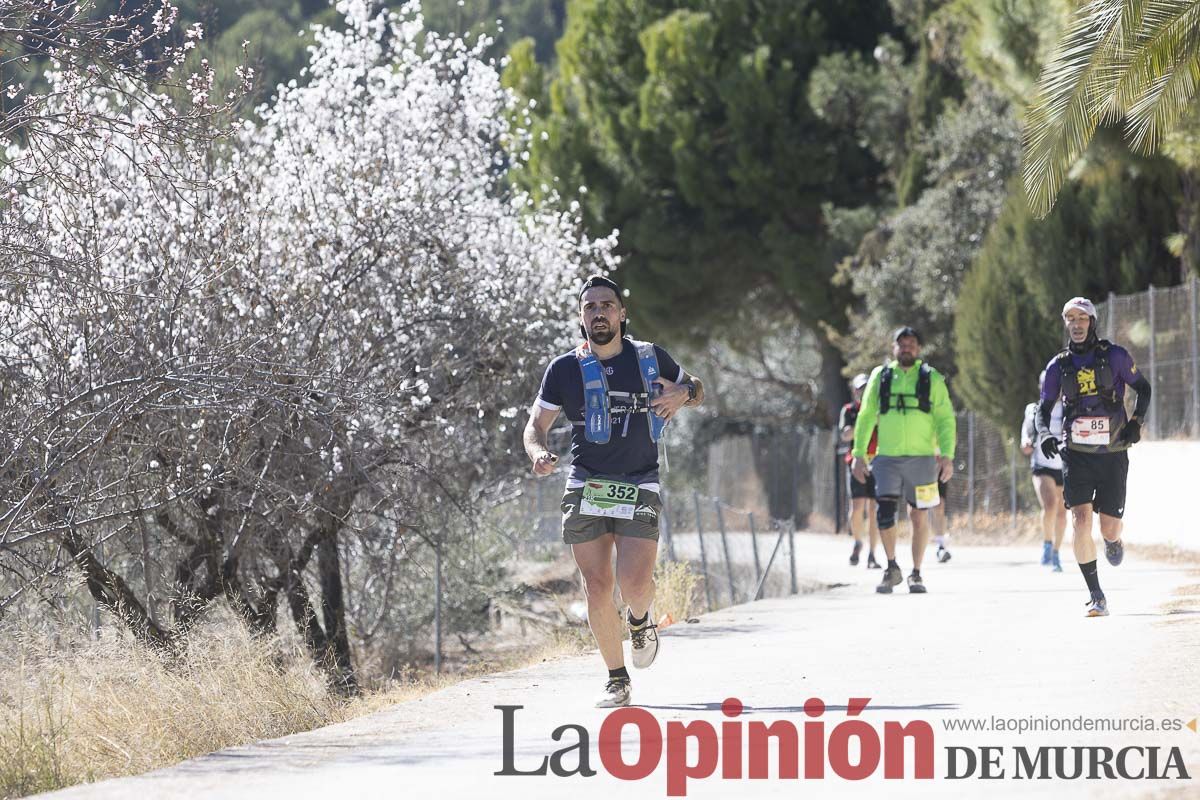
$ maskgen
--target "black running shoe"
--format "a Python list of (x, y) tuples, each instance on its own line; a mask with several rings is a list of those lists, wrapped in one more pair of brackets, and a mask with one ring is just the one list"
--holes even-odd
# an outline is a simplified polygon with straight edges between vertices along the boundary
[(873, 551), (868, 554), (867, 564), (866, 565), (868, 569), (881, 569), (881, 566), (874, 556)]
[(862, 547), (862, 541), (855, 541), (849, 560), (849, 564), (856, 567), (859, 562), (860, 554)]
[(892, 593), (893, 587), (902, 583), (904, 579), (899, 567), (889, 567), (884, 570), (881, 583), (876, 588), (877, 593)]
[(914, 571), (907, 579), (909, 592), (912, 593), (926, 593), (927, 590), (919, 573)]
[(937, 551), (937, 561), (940, 563), (945, 563), (951, 560), (951, 554), (949, 550), (944, 547), (939, 547)]

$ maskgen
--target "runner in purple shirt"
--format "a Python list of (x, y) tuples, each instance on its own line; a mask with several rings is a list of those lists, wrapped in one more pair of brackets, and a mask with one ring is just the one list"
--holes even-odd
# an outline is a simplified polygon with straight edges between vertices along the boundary
[[(1066, 303), (1061, 314), (1071, 341), (1068, 347), (1054, 357), (1046, 367), (1038, 415), (1038, 432), (1044, 436), (1041, 447), (1047, 458), (1060, 453), (1063, 461), (1064, 503), (1072, 511), (1074, 552), (1090, 592), (1087, 616), (1107, 616), (1107, 600), (1099, 585), (1096, 550), (1092, 534), (1092, 509), (1098, 512), (1107, 561), (1114, 567), (1122, 562), (1121, 519), (1124, 512), (1128, 466), (1128, 448), (1140, 440), (1141, 427), (1150, 403), (1151, 385), (1138, 370), (1131, 355), (1122, 347), (1098, 338), (1095, 307), (1089, 300), (1077, 296)], [(1063, 442), (1048, 433), (1052, 410), (1057, 402), (1063, 402)], [(1127, 386), (1137, 393), (1133, 416), (1127, 419), (1124, 401)]]

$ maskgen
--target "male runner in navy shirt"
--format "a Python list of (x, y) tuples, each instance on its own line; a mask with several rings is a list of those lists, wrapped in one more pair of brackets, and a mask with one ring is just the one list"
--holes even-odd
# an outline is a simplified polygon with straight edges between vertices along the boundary
[[(630, 679), (624, 663), (621, 641), (624, 626), (612, 599), (615, 582), (627, 604), (633, 666), (649, 667), (660, 647), (649, 612), (655, 589), (652, 576), (657, 557), (660, 509), (657, 441), (652, 436), (650, 412), (668, 422), (683, 406), (698, 406), (704, 397), (701, 381), (687, 374), (662, 348), (625, 338), (626, 312), (618, 284), (601, 276), (591, 276), (580, 290), (580, 327), (587, 340), (580, 347), (555, 359), (547, 368), (524, 434), (524, 446), (538, 477), (553, 473), (558, 458), (547, 450), (547, 436), (561, 410), (572, 423), (572, 463), (562, 504), (564, 542), (570, 545), (584, 581), (590, 627), (610, 674), (598, 707), (622, 706), (630, 703)], [(608, 420), (598, 420), (585, 409), (585, 382), (581, 363), (594, 354), (604, 374)], [(588, 433), (607, 421), (607, 442)], [(655, 363), (655, 378), (643, 373), (642, 357)], [(614, 547), (616, 551), (616, 574), (612, 568)]]

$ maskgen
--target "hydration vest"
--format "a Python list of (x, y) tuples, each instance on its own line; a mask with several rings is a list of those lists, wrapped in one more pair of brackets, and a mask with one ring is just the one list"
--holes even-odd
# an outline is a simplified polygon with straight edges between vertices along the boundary
[[(931, 383), (932, 369), (923, 361), (919, 367), (916, 390), (917, 409), (924, 413), (931, 413)], [(892, 407), (892, 392), (893, 368), (889, 365), (884, 367), (880, 375), (879, 398), (879, 415), (886, 414)], [(910, 407), (904, 405), (903, 397), (912, 395), (896, 394), (897, 402), (895, 408), (906, 412)]]
[[(1112, 345), (1108, 340), (1100, 339), (1095, 346), (1095, 356), (1092, 368), (1094, 372), (1097, 392), (1108, 412), (1113, 413), (1121, 409), (1122, 405), (1117, 396), (1114, 374), (1109, 361), (1109, 350)], [(1065, 418), (1072, 419), (1076, 416), (1076, 406), (1081, 396), (1078, 378), (1079, 368), (1074, 365), (1071, 350), (1067, 348), (1060, 352), (1056, 358), (1061, 377), (1060, 389), (1062, 394)]]
[(636, 351), (639, 369), (645, 390), (645, 394), (635, 395), (609, 391), (605, 370), (586, 341), (577, 347), (575, 353), (580, 365), (584, 386), (584, 419), (582, 423), (587, 441), (599, 444), (607, 443), (611, 436), (611, 396), (629, 397), (634, 402), (628, 413), (645, 412), (648, 416), (650, 439), (658, 443), (667, 422), (651, 409), (649, 403), (661, 390), (661, 386), (653, 382), (660, 376), (657, 356), (653, 344), (627, 339)]

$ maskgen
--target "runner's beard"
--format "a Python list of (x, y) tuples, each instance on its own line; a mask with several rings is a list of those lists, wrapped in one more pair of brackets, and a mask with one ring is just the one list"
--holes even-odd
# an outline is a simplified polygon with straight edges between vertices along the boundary
[(589, 337), (592, 343), (603, 346), (611, 342), (615, 337), (615, 332), (610, 326), (599, 330), (593, 328)]
[(907, 368), (913, 365), (916, 359), (913, 355), (906, 353), (901, 353), (897, 360), (902, 367)]

